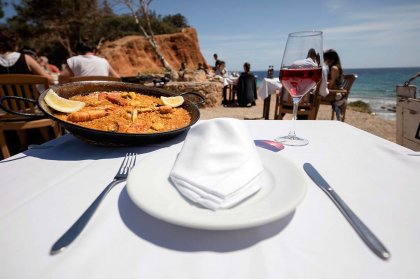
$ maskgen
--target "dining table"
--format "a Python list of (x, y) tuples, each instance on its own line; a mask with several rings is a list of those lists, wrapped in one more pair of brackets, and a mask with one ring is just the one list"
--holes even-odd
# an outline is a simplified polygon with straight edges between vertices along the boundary
[(263, 101), (264, 99), (263, 108), (263, 119), (268, 120), (270, 112), (271, 96), (277, 93), (280, 93), (282, 89), (282, 85), (279, 79), (280, 78), (264, 78), (258, 88), (258, 97), (259, 95)]
[[(319, 120), (309, 121), (242, 120), (257, 144), (271, 159), (263, 163), (268, 179), (265, 192), (259, 192), (244, 202), (250, 207), (240, 204), (236, 207), (213, 211), (198, 207), (177, 195), (168, 181), (168, 173), (176, 152), (183, 144), (187, 132), (169, 140), (146, 145), (117, 147), (91, 145), (69, 133), (0, 161), (0, 278), (243, 278), (353, 278), (420, 278), (420, 266), (418, 262), (420, 247), (420, 158), (419, 153), (339, 121)], [(392, 255), (386, 260), (379, 258), (369, 249), (328, 196), (303, 171), (304, 163), (311, 163), (349, 206), (379, 239)], [(127, 182), (121, 182), (109, 192), (81, 234), (62, 252), (51, 255), (51, 247), (95, 199), (114, 177), (127, 152), (137, 154), (137, 161)], [(291, 124), (295, 125), (296, 134), (309, 140), (309, 145), (299, 147), (287, 146), (272, 149), (270, 140), (288, 133)], [(248, 223), (248, 216), (258, 215), (260, 210), (282, 211), (276, 218), (264, 219), (264, 214), (259, 216), (261, 222)], [(214, 227), (201, 226), (194, 215), (203, 214), (212, 220)], [(297, 187), (305, 194), (293, 203), (288, 203), (288, 196)], [(150, 211), (137, 201), (153, 196), (154, 211)], [(241, 225), (233, 228), (224, 218), (225, 214), (234, 215)], [(172, 191), (174, 201), (159, 202), (167, 196), (166, 191)], [(176, 210), (178, 203), (189, 209), (182, 214)], [(270, 196), (279, 187), (285, 191), (278, 196)], [(181, 216), (184, 220), (174, 222), (173, 215)], [(133, 187), (144, 189), (133, 196)], [(299, 182), (289, 184), (290, 179)]]
[(224, 87), (226, 86), (230, 86), (236, 84), (239, 77), (237, 76), (230, 75), (228, 76), (222, 77), (223, 81), (223, 85)]

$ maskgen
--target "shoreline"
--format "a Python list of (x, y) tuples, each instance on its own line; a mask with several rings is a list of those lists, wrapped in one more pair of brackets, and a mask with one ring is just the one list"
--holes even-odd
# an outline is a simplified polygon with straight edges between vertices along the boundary
[[(368, 113), (364, 113), (353, 110), (351, 107), (347, 107), (345, 123), (395, 143), (396, 141), (396, 120), (386, 120), (376, 115), (372, 115)], [(260, 98), (256, 100), (256, 106), (243, 108), (239, 107), (224, 107), (220, 105), (215, 107), (207, 108), (200, 108), (200, 119), (204, 120), (221, 117), (229, 117), (243, 120), (246, 119), (262, 119), (263, 102)], [(331, 107), (326, 105), (321, 105), (317, 116), (317, 120), (330, 120), (331, 114)], [(271, 103), (269, 120), (273, 120), (274, 116), (274, 111), (275, 101), (272, 97)], [(292, 114), (286, 114), (284, 119), (288, 120), (292, 118)]]

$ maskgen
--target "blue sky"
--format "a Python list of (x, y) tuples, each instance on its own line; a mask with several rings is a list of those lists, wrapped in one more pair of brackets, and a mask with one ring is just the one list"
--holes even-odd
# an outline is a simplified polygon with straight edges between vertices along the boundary
[(213, 53), (218, 53), (220, 59), (226, 60), (228, 70), (241, 70), (245, 61), (250, 62), (253, 70), (264, 70), (270, 65), (274, 65), (276, 70), (279, 67), (288, 33), (296, 31), (309, 30), (320, 30), (324, 32), (324, 49), (335, 48), (339, 54), (344, 68), (401, 67), (420, 67), (420, 2), (416, 0), (363, 0), (311, 0), (288, 1), (274, 0), (261, 0), (257, 1), (245, 0), (154, 0), (149, 8), (162, 15), (180, 13), (186, 17), (189, 24), (197, 30), (201, 51), (209, 64), (213, 64)]

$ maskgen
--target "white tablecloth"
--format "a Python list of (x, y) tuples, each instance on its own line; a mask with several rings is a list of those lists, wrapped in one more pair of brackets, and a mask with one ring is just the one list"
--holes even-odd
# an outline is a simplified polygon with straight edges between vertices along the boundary
[[(392, 254), (390, 261), (382, 261), (368, 249), (327, 196), (308, 178), (308, 190), (305, 198), (293, 213), (273, 223), (250, 229), (227, 231), (212, 231), (191, 229), (170, 224), (150, 216), (138, 208), (131, 200), (123, 183), (115, 187), (105, 199), (83, 232), (67, 250), (55, 256), (48, 254), (51, 246), (81, 214), (112, 179), (126, 152), (138, 152), (138, 161), (158, 148), (164, 148), (172, 144), (182, 144), (182, 136), (161, 145), (139, 147), (113, 148), (91, 146), (69, 135), (47, 143), (51, 148), (30, 150), (0, 162), (0, 278), (244, 278), (405, 278), (420, 278), (418, 255), (420, 248), (420, 156), (409, 156), (410, 150), (340, 122), (328, 121), (296, 121), (296, 135), (308, 138), (311, 143), (303, 147), (287, 147), (276, 154), (290, 159), (300, 167), (306, 162), (311, 162), (366, 224), (382, 241)], [(256, 139), (270, 139), (288, 133), (290, 121), (246, 121), (251, 134)]]
[(268, 78), (264, 78), (264, 79), (261, 83), (258, 90), (258, 94), (263, 100), (271, 95), (276, 93), (276, 91), (280, 91), (282, 87), (282, 85), (279, 79), (280, 78), (271, 78), (273, 79)]
[(238, 77), (228, 76), (230, 77), (223, 77), (223, 85), (225, 86), (232, 85), (236, 83), (238, 79)]

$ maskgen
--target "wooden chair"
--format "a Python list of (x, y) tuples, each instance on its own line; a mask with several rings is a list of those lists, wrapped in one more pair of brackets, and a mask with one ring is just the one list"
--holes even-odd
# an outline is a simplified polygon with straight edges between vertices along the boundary
[(358, 77), (356, 74), (345, 74), (344, 77), (343, 89), (334, 90), (332, 89), (329, 90), (329, 94), (325, 97), (320, 99), (320, 104), (323, 105), (330, 105), (331, 107), (331, 120), (335, 119), (334, 118), (335, 113), (332, 107), (333, 102), (334, 104), (336, 94), (340, 93), (343, 94), (346, 101), (342, 106), (342, 116), (341, 121), (343, 121), (344, 123), (346, 113), (347, 101), (349, 95), (353, 84)]
[[(307, 93), (301, 100), (298, 107), (297, 117), (303, 116), (304, 119), (312, 120), (316, 120), (317, 115), (319, 107), (319, 101), (320, 99), (317, 93)], [(293, 114), (293, 103), (292, 98), (285, 88), (283, 87), (279, 94), (276, 94), (276, 99), (274, 119), (277, 120), (282, 120), (285, 114), (290, 113), (288, 114)]]
[(121, 79), (120, 77), (106, 76), (76, 76), (74, 77), (70, 77), (69, 80), (70, 82), (87, 81), (121, 81)]
[[(36, 75), (8, 74), (4, 74), (0, 76), (0, 92), (1, 104), (4, 109), (17, 112), (31, 114), (37, 114), (37, 117), (23, 116), (19, 116), (0, 109), (0, 146), (3, 158), (8, 158), (10, 154), (4, 131), (13, 130), (17, 132), (21, 146), (27, 145), (26, 129), (40, 128), (41, 135), (45, 141), (49, 140), (49, 126), (53, 129), (55, 138), (61, 135), (61, 131), (58, 123), (45, 117), (38, 109), (36, 104), (40, 94), (38, 90), (37, 86), (44, 86), (45, 89), (49, 88), (48, 78)], [(25, 98), (37, 101), (29, 102), (24, 101), (18, 98)]]

